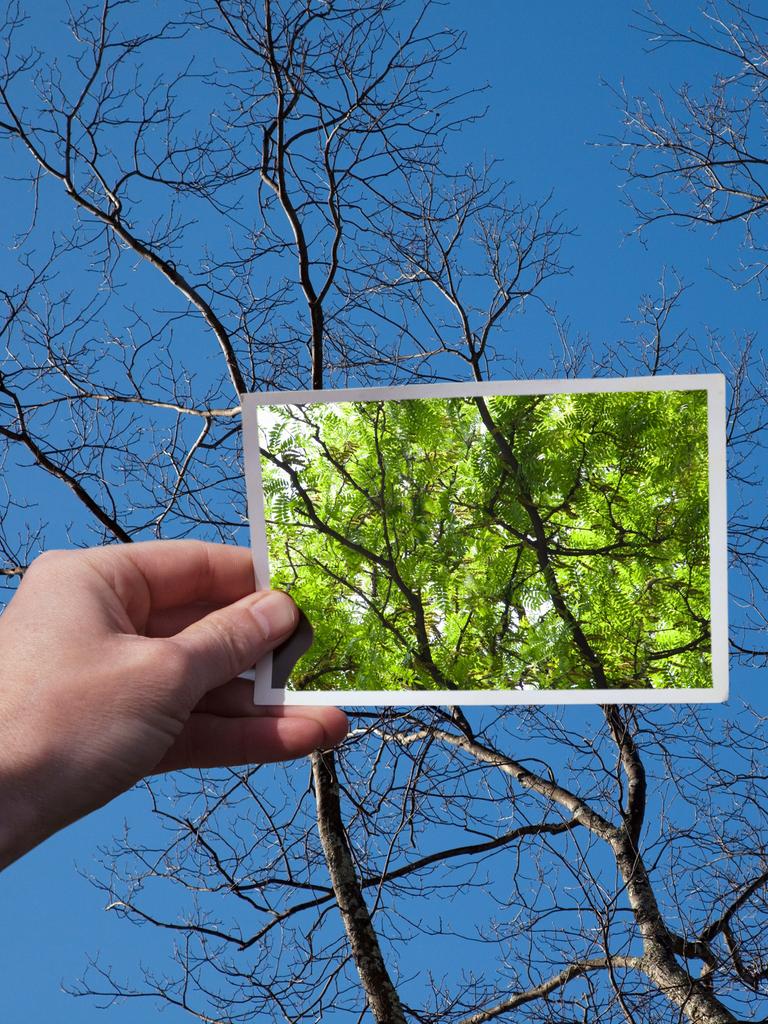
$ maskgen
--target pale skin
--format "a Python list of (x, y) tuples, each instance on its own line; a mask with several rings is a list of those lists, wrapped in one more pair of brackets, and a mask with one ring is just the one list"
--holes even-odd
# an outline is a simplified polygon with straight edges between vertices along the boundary
[(45, 553), (32, 563), (0, 621), (0, 869), (57, 831), (103, 805), (145, 777), (177, 769), (243, 765), (296, 758), (341, 742), (348, 729), (347, 717), (337, 708), (254, 706), (252, 682), (237, 677), (286, 639), (297, 626), (298, 612), (288, 595), (278, 591), (256, 591), (250, 549), (195, 541), (156, 541)]

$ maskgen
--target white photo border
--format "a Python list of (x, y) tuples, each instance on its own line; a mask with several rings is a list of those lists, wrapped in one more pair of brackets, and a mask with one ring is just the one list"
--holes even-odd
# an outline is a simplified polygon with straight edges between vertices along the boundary
[(241, 394), (244, 464), (256, 587), (263, 590), (271, 586), (258, 429), (259, 406), (320, 404), (434, 398), (459, 398), (476, 396), (703, 390), (707, 391), (711, 646), (712, 687), (705, 689), (518, 690), (347, 691), (299, 692), (286, 688), (272, 689), (272, 655), (266, 656), (253, 671), (255, 705), (339, 706), (512, 705), (570, 705), (631, 703), (716, 703), (728, 699), (728, 626), (725, 377), (721, 374), (689, 374), (648, 377), (544, 379), (429, 384), (320, 390), (258, 392)]

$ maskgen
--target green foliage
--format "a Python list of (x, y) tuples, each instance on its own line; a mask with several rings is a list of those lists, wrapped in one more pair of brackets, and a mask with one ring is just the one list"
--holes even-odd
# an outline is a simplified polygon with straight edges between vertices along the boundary
[(494, 397), (486, 400), (440, 399), (270, 407), (262, 440), (265, 500), (273, 584), (290, 591), (316, 627), (316, 642), (293, 674), (295, 688), (341, 690), (710, 687), (707, 431), (706, 391)]

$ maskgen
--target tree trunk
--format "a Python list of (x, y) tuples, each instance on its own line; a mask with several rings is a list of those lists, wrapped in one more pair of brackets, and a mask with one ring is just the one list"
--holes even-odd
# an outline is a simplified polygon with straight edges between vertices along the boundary
[(311, 759), (317, 807), (318, 829), (338, 907), (349, 939), (355, 964), (369, 1004), (377, 1024), (406, 1024), (403, 1008), (384, 962), (378, 938), (357, 877), (342, 818), (334, 756), (331, 751), (312, 753)]

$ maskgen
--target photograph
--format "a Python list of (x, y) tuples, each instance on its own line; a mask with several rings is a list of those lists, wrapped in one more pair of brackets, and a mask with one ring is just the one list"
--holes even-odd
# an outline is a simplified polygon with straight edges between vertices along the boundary
[[(278, 401), (279, 396), (250, 395), (256, 417), (243, 419), (247, 449), (257, 422), (259, 474), (252, 526), (256, 564), (274, 587), (289, 592), (313, 628), (314, 638), (285, 669), (284, 658), (258, 670), (256, 699), (332, 694), (343, 702), (451, 700), (536, 702), (541, 694), (562, 701), (681, 697), (722, 701), (728, 681), (713, 672), (713, 639), (724, 623), (712, 623), (711, 592), (710, 481), (718, 502), (723, 495), (721, 463), (710, 465), (709, 380), (671, 390), (669, 377), (662, 389), (606, 390), (606, 382), (591, 382), (594, 389), (518, 394), (519, 382), (486, 385), (481, 393), (461, 395), (462, 386), (432, 388), (436, 397), (411, 397), (413, 388), (395, 389), (377, 400), (364, 388), (351, 401), (305, 394), (302, 401)], [(724, 547), (722, 531), (713, 542)]]

